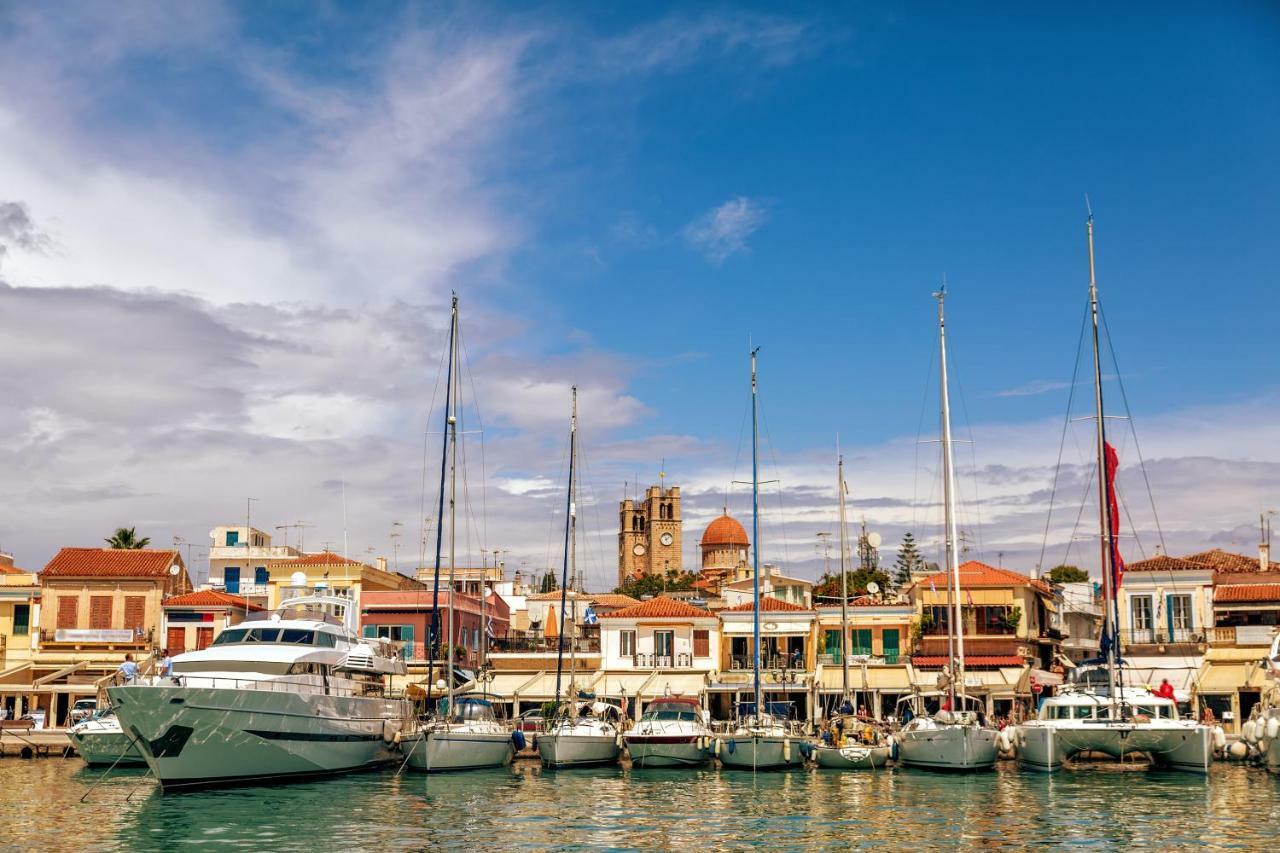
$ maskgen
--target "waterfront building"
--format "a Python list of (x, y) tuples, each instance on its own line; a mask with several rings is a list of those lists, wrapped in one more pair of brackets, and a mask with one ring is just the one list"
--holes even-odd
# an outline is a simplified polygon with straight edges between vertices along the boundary
[(716, 614), (667, 596), (660, 596), (600, 615), (601, 669), (586, 689), (611, 697), (624, 698), (632, 702), (631, 717), (638, 720), (646, 702), (665, 695), (683, 695), (700, 697), (705, 690), (709, 674), (718, 668), (720, 660), (720, 629)]
[(643, 500), (638, 502), (630, 498), (621, 501), (619, 507), (618, 556), (618, 586), (624, 585), (628, 580), (649, 575), (663, 575), (670, 571), (683, 572), (682, 551), (682, 522), (680, 488), (676, 486), (653, 485), (647, 488)]
[(1071, 669), (1082, 662), (1099, 657), (1101, 627), (1103, 620), (1102, 602), (1099, 588), (1091, 581), (1055, 585), (1060, 597), (1058, 604), (1061, 612), (1063, 633), (1060, 649), (1064, 669)]
[(1203, 661), (1208, 633), (1213, 624), (1213, 567), (1203, 562), (1159, 554), (1147, 559), (1126, 564), (1118, 597), (1121, 653), (1124, 661), (1122, 672), (1125, 683), (1134, 686), (1156, 686), (1167, 678), (1183, 702), (1188, 702)]
[[(814, 583), (807, 579), (785, 576), (777, 565), (766, 564), (761, 567), (760, 596), (769, 596), (807, 609), (812, 607)], [(719, 594), (727, 607), (734, 607), (751, 602), (753, 598), (754, 581), (748, 566), (746, 578), (719, 584)]]
[(12, 555), (0, 551), (0, 672), (6, 671), (12, 666), (31, 660), (37, 648), (39, 613), (41, 590), (38, 575), (15, 566)]
[[(799, 719), (816, 719), (817, 705), (813, 692), (815, 687), (817, 613), (810, 607), (762, 595), (760, 602), (761, 679), (766, 696), (771, 700), (795, 702)], [(750, 698), (752, 691), (754, 602), (747, 602), (718, 611), (722, 633), (719, 676), (708, 686), (708, 707), (717, 719), (732, 719), (734, 703)]]
[[(856, 708), (863, 708), (878, 719), (893, 714), (898, 699), (912, 691), (913, 678), (910, 659), (911, 628), (916, 610), (908, 600), (881, 600), (875, 596), (865, 595), (850, 601), (847, 607), (848, 625), (849, 682)], [(825, 712), (838, 706), (844, 682), (840, 637), (842, 611), (839, 604), (822, 604), (817, 608), (819, 645), (815, 673), (821, 707)]]
[[(1031, 676), (1046, 687), (1062, 683), (1062, 675), (1051, 671), (1062, 663), (1057, 658), (1062, 633), (1055, 593), (1047, 583), (1020, 573), (969, 560), (959, 566), (961, 619), (965, 648), (966, 689), (972, 695), (986, 700), (987, 712), (1002, 715), (1012, 711), (1017, 700), (1032, 701)], [(915, 581), (909, 592), (916, 613), (918, 641), (911, 660), (918, 688), (936, 689), (939, 672), (949, 664), (947, 640), (952, 607), (947, 592), (948, 573), (941, 571)]]
[[(319, 553), (291, 556), (277, 561), (267, 561), (261, 574), (255, 566), (255, 581), (251, 595), (245, 595), (243, 582), (238, 587), (242, 596), (269, 610), (277, 608), (284, 595), (299, 587), (324, 588), (349, 594), (358, 601), (365, 590), (410, 590), (423, 588), (422, 584), (410, 577), (347, 558), (329, 551)], [(211, 575), (210, 587), (234, 594), (226, 585), (228, 575), (220, 579)]]
[(224, 525), (213, 528), (210, 534), (208, 585), (232, 595), (241, 596), (259, 606), (271, 608), (276, 605), (270, 598), (270, 584), (273, 567), (300, 557), (302, 552), (292, 547), (273, 545), (271, 535), (261, 530), (243, 525)]
[[(402, 657), (411, 664), (410, 678), (426, 663), (429, 655), (428, 640), (436, 594), (431, 588), (409, 590), (366, 590), (360, 597), (360, 621), (362, 634), (367, 637), (383, 637), (402, 644)], [(438, 594), (439, 629), (441, 633), (441, 654), (445, 655), (444, 646), (451, 645), (455, 648), (454, 660), (460, 667), (473, 668), (478, 667), (482, 642), (490, 649), (494, 648), (497, 639), (508, 635), (510, 628), (510, 611), (505, 601), (495, 593), (489, 592), (485, 601), (483, 618), (479, 595), (457, 593), (454, 603), (454, 634), (451, 641), (448, 636), (448, 615), (450, 591), (444, 587)]]
[[(1259, 570), (1259, 563), (1248, 564), (1234, 561), (1233, 568), (1244, 568), (1244, 571), (1215, 571), (1213, 578), (1213, 627), (1208, 630), (1208, 642), (1197, 680), (1198, 698), (1197, 713), (1202, 713), (1205, 707), (1211, 708), (1217, 720), (1222, 721), (1229, 731), (1238, 732), (1268, 685), (1263, 663), (1280, 621), (1280, 571), (1268, 561), (1262, 561), (1271, 570)], [(1218, 561), (1219, 565), (1232, 563)]]
[(265, 608), (243, 597), (212, 589), (204, 589), (181, 594), (164, 600), (162, 604), (162, 650), (174, 655), (207, 648), (223, 630), (263, 612)]
[(722, 584), (748, 579), (752, 576), (749, 537), (743, 525), (728, 514), (726, 509), (724, 513), (710, 522), (704, 531), (700, 541), (700, 575), (699, 582), (710, 594), (719, 595)]

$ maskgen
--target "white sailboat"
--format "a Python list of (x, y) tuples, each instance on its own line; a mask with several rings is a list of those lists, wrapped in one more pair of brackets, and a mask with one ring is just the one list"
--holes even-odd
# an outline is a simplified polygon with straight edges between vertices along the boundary
[(1018, 726), (1013, 734), (1020, 767), (1044, 771), (1056, 771), (1072, 758), (1085, 753), (1104, 754), (1118, 761), (1132, 754), (1145, 754), (1158, 766), (1206, 774), (1213, 757), (1213, 729), (1179, 717), (1176, 703), (1143, 690), (1121, 686), (1117, 602), (1121, 560), (1117, 544), (1119, 514), (1113, 486), (1119, 459), (1107, 441), (1102, 386), (1098, 298), (1094, 270), (1092, 214), (1087, 222), (1093, 353), (1100, 544), (1104, 601), (1104, 635), (1102, 664), (1078, 669), (1075, 682), (1064, 685), (1056, 696), (1044, 700), (1037, 717)]
[[(447, 662), (444, 667), (444, 705), (436, 707), (434, 715), (403, 738), (401, 744), (409, 768), (427, 772), (450, 771), (500, 767), (510, 763), (515, 752), (512, 734), (497, 720), (491, 702), (479, 697), (456, 697), (453, 662), (455, 641), (456, 557), (456, 498), (457, 428), (459, 397), (458, 299), (455, 294), (452, 301), (449, 352), (445, 401), (446, 440), (442, 451), (440, 493), (438, 518), (443, 518), (446, 465), (449, 485), (449, 597), (447, 615)], [(430, 651), (427, 684), (431, 686), (435, 662), (443, 524), (437, 524), (437, 531)], [(482, 577), (481, 596), (486, 595)]]
[(793, 768), (803, 765), (805, 755), (812, 747), (800, 732), (795, 730), (782, 712), (791, 703), (765, 703), (760, 678), (761, 647), (760, 636), (760, 559), (758, 453), (758, 395), (756, 363), (757, 348), (751, 351), (752, 448), (753, 554), (753, 703), (740, 703), (735, 712), (735, 720), (729, 731), (717, 739), (716, 750), (722, 765), (727, 768), (756, 770)]
[(815, 746), (815, 762), (820, 767), (835, 769), (872, 769), (885, 766), (890, 756), (891, 746), (874, 726), (848, 712), (852, 707), (849, 678), (847, 557), (848, 551), (847, 523), (845, 502), (847, 489), (843, 474), (843, 456), (838, 454), (837, 477), (840, 535), (841, 606), (841, 634), (842, 688), (840, 713), (827, 723), (826, 734)]
[(948, 570), (948, 593), (950, 608), (948, 623), (949, 671), (942, 678), (946, 690), (945, 704), (934, 713), (929, 713), (923, 696), (908, 697), (915, 715), (897, 735), (903, 765), (928, 769), (965, 771), (993, 769), (997, 758), (997, 731), (980, 723), (981, 713), (976, 702), (966, 695), (964, 638), (959, 591), (959, 540), (956, 515), (956, 495), (950, 419), (944, 308), (945, 289), (937, 293), (940, 353), (941, 430), (945, 527), (945, 551)]
[[(579, 697), (575, 680), (577, 620), (576, 614), (570, 615), (567, 609), (567, 595), (570, 587), (577, 585), (576, 552), (577, 388), (572, 389), (569, 468), (560, 610), (561, 626), (558, 636), (555, 713), (538, 739), (537, 747), (544, 767), (560, 768), (617, 762), (621, 751), (621, 709), (611, 703), (594, 701), (594, 697)], [(561, 679), (563, 672), (565, 632), (570, 631), (570, 676), (567, 702), (561, 703)]]

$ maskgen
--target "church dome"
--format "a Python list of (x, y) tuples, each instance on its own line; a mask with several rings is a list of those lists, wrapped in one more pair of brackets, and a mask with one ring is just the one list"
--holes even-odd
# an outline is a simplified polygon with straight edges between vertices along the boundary
[(701, 546), (740, 546), (745, 547), (749, 546), (749, 540), (745, 529), (738, 521), (728, 515), (724, 514), (712, 521), (707, 527), (701, 539)]

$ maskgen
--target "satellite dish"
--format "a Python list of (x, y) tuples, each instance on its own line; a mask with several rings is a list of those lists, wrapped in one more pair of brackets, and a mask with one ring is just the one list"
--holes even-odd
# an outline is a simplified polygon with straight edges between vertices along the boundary
[(176, 564), (171, 565), (169, 569), (169, 575), (177, 576), (180, 572), (180, 567)]
[(296, 587), (305, 587), (307, 578), (305, 573), (301, 571), (297, 571), (291, 574), (291, 584)]
[(876, 532), (872, 532), (867, 535), (867, 542), (870, 547), (877, 548), (882, 544), (882, 538), (880, 534)]
[(879, 593), (880, 589), (879, 584), (873, 581), (868, 583), (866, 588), (868, 593), (874, 595)]

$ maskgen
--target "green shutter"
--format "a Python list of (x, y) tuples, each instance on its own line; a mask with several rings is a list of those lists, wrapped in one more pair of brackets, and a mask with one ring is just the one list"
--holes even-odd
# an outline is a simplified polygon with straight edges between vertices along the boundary
[(404, 659), (408, 660), (413, 659), (414, 651), (414, 625), (401, 625), (400, 632), (401, 640), (405, 643), (402, 653)]
[(19, 636), (29, 635), (30, 626), (30, 605), (26, 604), (18, 604), (14, 606), (13, 617), (13, 636)]
[(883, 629), (882, 634), (882, 643), (883, 657), (887, 663), (896, 663), (898, 659), (900, 647), (900, 633), (899, 629)]
[(363, 637), (368, 638), (377, 638), (378, 634), (377, 632), (378, 626), (374, 625), (364, 625), (362, 631)]
[(872, 652), (872, 633), (871, 629), (854, 629), (852, 633), (853, 637), (852, 647), (850, 651), (851, 655), (870, 655)]

